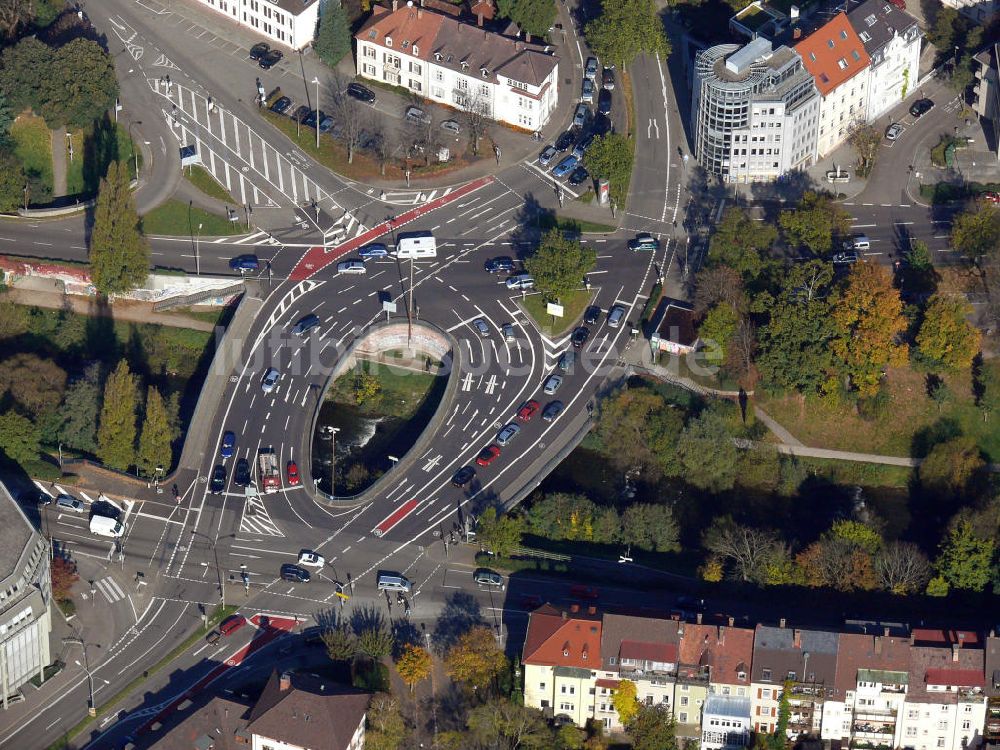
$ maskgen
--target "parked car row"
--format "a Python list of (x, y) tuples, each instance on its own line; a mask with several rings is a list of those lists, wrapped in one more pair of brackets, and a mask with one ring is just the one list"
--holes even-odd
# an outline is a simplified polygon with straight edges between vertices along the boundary
[(248, 57), (252, 61), (257, 62), (260, 68), (267, 70), (271, 68), (283, 59), (283, 53), (279, 50), (272, 49), (268, 43), (261, 42), (251, 46)]

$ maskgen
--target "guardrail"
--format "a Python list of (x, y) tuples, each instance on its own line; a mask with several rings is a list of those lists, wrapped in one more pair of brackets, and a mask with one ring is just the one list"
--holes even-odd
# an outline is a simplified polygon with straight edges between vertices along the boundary
[(554, 553), (536, 549), (523, 547), (512, 547), (510, 555), (516, 555), (527, 556), (531, 557), (556, 561), (567, 562), (572, 559), (570, 555), (566, 554)]
[(219, 297), (226, 297), (240, 293), (244, 290), (244, 282), (241, 280), (226, 287), (202, 290), (165, 299), (155, 303), (152, 308), (154, 312), (159, 312), (173, 308), (194, 305), (204, 300)]

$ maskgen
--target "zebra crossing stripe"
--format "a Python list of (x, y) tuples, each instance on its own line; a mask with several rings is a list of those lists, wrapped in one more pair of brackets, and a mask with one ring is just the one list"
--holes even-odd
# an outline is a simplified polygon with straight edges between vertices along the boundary
[(125, 594), (124, 592), (113, 578), (108, 577), (95, 582), (95, 586), (107, 599), (109, 603), (113, 603), (124, 598)]

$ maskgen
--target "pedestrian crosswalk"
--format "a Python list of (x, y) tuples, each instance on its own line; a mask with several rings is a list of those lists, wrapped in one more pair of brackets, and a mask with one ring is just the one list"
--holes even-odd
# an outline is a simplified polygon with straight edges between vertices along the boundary
[(284, 536), (276, 523), (270, 518), (263, 496), (247, 496), (240, 525), (240, 533), (271, 536)]
[(109, 603), (114, 603), (125, 598), (126, 594), (117, 582), (111, 576), (94, 582), (94, 589), (102, 593)]

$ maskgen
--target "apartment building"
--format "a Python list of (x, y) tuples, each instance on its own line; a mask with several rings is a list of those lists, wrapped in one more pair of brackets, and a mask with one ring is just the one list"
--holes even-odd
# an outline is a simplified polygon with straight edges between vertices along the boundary
[(785, 46), (774, 48), (769, 40), (760, 37), (745, 45), (721, 44), (699, 52), (695, 60), (692, 100), (692, 128), (696, 158), (709, 173), (720, 175), (724, 181), (744, 183), (775, 180), (785, 172), (812, 164), (816, 155), (820, 97), (812, 77), (795, 50)]
[(991, 151), (1000, 158), (1000, 45), (995, 44), (973, 56), (975, 80), (972, 91), (972, 107), (981, 120), (988, 145)]
[(783, 619), (778, 627), (758, 625), (755, 632), (750, 692), (754, 730), (761, 732), (773, 732), (776, 726), (781, 695), (786, 686), (790, 691), (791, 718), (787, 729), (789, 737), (794, 738), (803, 735), (819, 735), (821, 728), (824, 701), (833, 693), (837, 666), (838, 634), (824, 631), (787, 628)]
[(1000, 746), (1000, 639), (994, 631), (986, 640), (985, 659), (986, 694), (987, 698), (986, 717), (983, 732), (984, 745), (988, 747), (993, 746)]
[(829, 21), (796, 45), (795, 49), (802, 58), (805, 67), (813, 77), (820, 96), (819, 119), (817, 134), (817, 153), (820, 158), (831, 152), (847, 138), (853, 124), (866, 121), (871, 58), (844, 12), (840, 12)]
[(196, 0), (202, 5), (226, 17), (237, 24), (252, 29), (266, 39), (297, 50), (307, 47), (314, 40), (319, 20), (320, 0)]
[(902, 101), (912, 92), (919, 77), (919, 63), (921, 43), (923, 34), (915, 18), (886, 0), (866, 0), (847, 12), (848, 20), (862, 43), (870, 60), (867, 105), (867, 121), (871, 122)]
[(476, 110), (493, 120), (530, 131), (538, 130), (547, 123), (558, 102), (558, 58), (544, 46), (496, 33), (409, 2), (402, 7), (394, 0), (392, 10), (374, 5), (371, 17), (357, 33), (356, 68), (359, 76), (401, 87), (425, 99), (452, 107), (460, 111)]
[(713, 694), (708, 696), (704, 706), (700, 750), (735, 750), (749, 746), (752, 738), (751, 711), (751, 701), (749, 697), (718, 695)]

